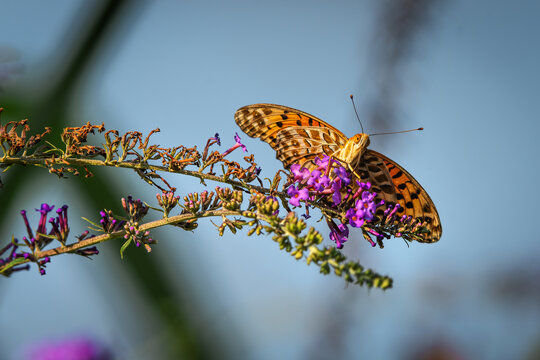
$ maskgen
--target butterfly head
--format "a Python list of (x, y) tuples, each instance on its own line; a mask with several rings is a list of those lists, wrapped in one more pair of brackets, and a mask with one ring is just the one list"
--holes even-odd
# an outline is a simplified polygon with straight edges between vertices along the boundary
[(342, 148), (338, 157), (344, 161), (349, 164), (353, 164), (359, 161), (365, 150), (370, 142), (369, 135), (362, 133), (355, 135), (347, 140), (347, 142), (343, 148)]
[(368, 135), (364, 133), (359, 133), (361, 134), (356, 134), (348, 140), (354, 142), (354, 144), (360, 148), (361, 148), (365, 149), (370, 143), (369, 135)]

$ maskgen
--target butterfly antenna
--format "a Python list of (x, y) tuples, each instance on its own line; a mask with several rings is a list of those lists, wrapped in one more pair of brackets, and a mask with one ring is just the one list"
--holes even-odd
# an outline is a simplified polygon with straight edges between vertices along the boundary
[(401, 131), (395, 132), (387, 132), (383, 133), (369, 134), (369, 136), (381, 135), (394, 134), (404, 133), (408, 132), (417, 131), (421, 131), (425, 129), (422, 127), (420, 127), (420, 128), (408, 130)]
[(361, 126), (362, 132), (363, 134), (364, 132), (363, 126), (362, 124), (357, 111), (353, 97), (353, 96), (351, 93), (350, 97), (355, 113), (358, 120)]

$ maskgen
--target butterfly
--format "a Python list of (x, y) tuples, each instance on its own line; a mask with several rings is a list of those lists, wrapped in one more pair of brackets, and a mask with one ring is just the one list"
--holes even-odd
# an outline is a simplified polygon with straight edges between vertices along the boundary
[[(252, 104), (238, 109), (235, 114), (235, 120), (239, 127), (248, 135), (268, 143), (276, 152), (276, 157), (288, 170), (293, 163), (309, 168), (315, 168), (315, 159), (325, 154), (346, 164), (356, 178), (362, 182), (371, 182), (371, 191), (377, 192), (377, 197), (384, 200), (386, 204), (400, 204), (397, 214), (411, 216), (425, 222), (429, 233), (425, 234), (420, 242), (431, 243), (439, 240), (442, 233), (441, 222), (435, 206), (429, 195), (413, 176), (402, 167), (386, 156), (368, 148), (369, 135), (361, 133), (349, 138), (333, 126), (314, 116), (299, 110), (285, 106), (272, 104)], [(383, 210), (379, 208), (376, 215), (380, 216)]]

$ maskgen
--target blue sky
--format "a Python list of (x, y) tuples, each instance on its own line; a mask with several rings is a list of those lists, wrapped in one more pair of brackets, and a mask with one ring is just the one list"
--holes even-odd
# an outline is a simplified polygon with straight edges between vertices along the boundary
[[(535, 228), (539, 169), (537, 135), (540, 131), (540, 50), (538, 45), (540, 4), (535, 1), (451, 1), (439, 6), (427, 31), (421, 34), (411, 56), (401, 66), (397, 130), (424, 126), (425, 132), (374, 138), (370, 147), (387, 155), (408, 169), (427, 190), (439, 209), (444, 235), (438, 244), (411, 244), (410, 249), (400, 240), (388, 242), (384, 249), (372, 248), (357, 234), (347, 243), (346, 254), (394, 278), (395, 288), (386, 292), (344, 286), (341, 279), (325, 277), (279, 250), (269, 237), (218, 236), (210, 223), (191, 235), (173, 229), (159, 231), (160, 245), (151, 255), (164, 258), (172, 280), (178, 268), (194, 273), (191, 282), (206, 295), (207, 311), (201, 318), (233, 333), (242, 340), (250, 357), (262, 359), (306, 357), (326, 334), (328, 324), (335, 320), (341, 335), (343, 357), (397, 358), (423, 342), (442, 341), (458, 349), (465, 357), (500, 359), (524, 356), (540, 338), (537, 303), (511, 304), (491, 296), (498, 276), (538, 265), (539, 239)], [(355, 93), (361, 118), (366, 119), (377, 87), (372, 61), (376, 46), (377, 8), (375, 1), (301, 1), (295, 2), (221, 1), (175, 2), (153, 2), (124, 24), (77, 92), (71, 111), (78, 124), (104, 121), (109, 129), (149, 131), (157, 126), (163, 131), (153, 140), (165, 146), (205, 144), (207, 138), (219, 131), (226, 147), (238, 130), (232, 117), (237, 108), (251, 103), (270, 102), (298, 108), (326, 120), (350, 136), (360, 131), (347, 95)], [(132, 299), (140, 320), (120, 306), (128, 295), (117, 293), (114, 284), (123, 280), (121, 260), (101, 259), (91, 262), (69, 259), (53, 261), (44, 280), (32, 271), (4, 281), (1, 305), (3, 344), (13, 354), (27, 341), (85, 331), (130, 351), (126, 358), (142, 358), (153, 342), (139, 346), (146, 333), (136, 326), (146, 319), (151, 330), (159, 330), (138, 299)], [(18, 50), (24, 69), (12, 86), (14, 91), (31, 88), (46, 68), (54, 66), (58, 42), (71, 26), (82, 2), (56, 0), (45, 3), (5, 1), (1, 6), (5, 15), (0, 23), (0, 47)], [(56, 179), (45, 180), (52, 190), (46, 194), (36, 193), (24, 207), (31, 208), (44, 201), (73, 204), (72, 220), (85, 215), (74, 195), (55, 185)], [(281, 166), (267, 144), (243, 135), (244, 142), (270, 178)], [(182, 192), (200, 190), (198, 182), (178, 176), (170, 178)], [(16, 320), (23, 315), (44, 319), (27, 338), (28, 325)], [(115, 181), (135, 189), (137, 177), (127, 172)], [(45, 314), (32, 309), (32, 295), (40, 294)], [(74, 317), (79, 304), (94, 304), (94, 311)], [(140, 184), (138, 197), (154, 198), (154, 190)], [(24, 230), (22, 224), (5, 234)], [(314, 222), (325, 233), (328, 229)]]

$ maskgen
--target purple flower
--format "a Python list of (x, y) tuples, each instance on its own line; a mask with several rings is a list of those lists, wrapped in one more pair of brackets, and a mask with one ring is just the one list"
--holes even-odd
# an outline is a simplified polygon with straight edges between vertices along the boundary
[[(43, 202), (40, 209), (34, 209), (37, 211), (41, 213), (40, 219), (38, 225), (37, 231), (36, 232), (40, 234), (47, 234), (46, 228), (47, 220), (47, 214), (54, 209), (54, 206), (49, 206), (48, 204), (44, 203)], [(41, 236), (37, 234), (35, 239), (39, 240)]]
[(291, 172), (295, 177), (300, 175), (301, 164), (293, 164), (290, 166), (290, 170)]
[(362, 201), (367, 202), (375, 203), (374, 202), (374, 200), (376, 195), (375, 191), (374, 193), (372, 193), (368, 191), (364, 191), (362, 194), (361, 199), (362, 197)]
[(357, 228), (361, 227), (364, 223), (364, 220), (366, 212), (362, 209), (352, 208), (348, 210), (347, 209), (346, 216), (349, 221), (350, 225)]
[(353, 196), (354, 199), (356, 199), (359, 195), (365, 191), (369, 190), (371, 188), (371, 184), (368, 182), (364, 183), (359, 181), (356, 181), (357, 184), (359, 188), (356, 191)]
[(64, 205), (56, 210), (57, 216), (58, 217), (49, 219), (49, 222), (52, 226), (52, 231), (48, 234), (53, 234), (60, 242), (65, 243), (69, 234), (68, 220), (67, 213), (68, 206)]
[(330, 157), (326, 155), (321, 156), (323, 157), (316, 157), (314, 160), (315, 164), (318, 166), (319, 170), (326, 169), (328, 168)]
[(40, 208), (41, 209), (35, 209), (35, 210), (40, 212), (42, 215), (46, 215), (47, 214), (54, 209), (54, 205), (52, 206), (49, 205), (43, 202)]
[(298, 164), (292, 164), (290, 168), (291, 172), (294, 176), (294, 181), (299, 182), (303, 182), (309, 178), (310, 174), (309, 170), (306, 168)]
[(341, 186), (342, 188), (341, 179), (339, 178), (335, 178), (332, 184), (332, 188), (333, 192), (332, 198), (334, 203), (334, 205), (339, 205), (341, 202)]
[(394, 204), (396, 205), (392, 208), (390, 205), (385, 211), (385, 215), (389, 218), (393, 216), (398, 210), (401, 207), (400, 204)]
[(359, 189), (365, 190), (369, 190), (371, 187), (371, 183), (369, 182), (364, 183), (359, 181), (356, 181), (358, 185), (361, 188)]
[[(45, 275), (45, 270), (46, 264), (50, 262), (50, 257), (46, 257), (39, 259), (34, 259), (34, 252), (37, 246), (41, 251), (51, 242), (55, 239), (65, 245), (66, 240), (69, 233), (68, 216), (67, 212), (68, 206), (64, 205), (56, 210), (56, 218), (47, 219), (48, 214), (56, 207), (43, 203), (39, 209), (36, 209), (40, 214), (39, 222), (35, 231), (31, 227), (27, 217), (27, 213), (24, 209), (20, 213), (25, 224), (28, 236), (22, 236), (23, 245), (15, 238), (7, 245), (0, 249), (0, 256), (4, 257), (0, 261), (2, 266), (16, 259), (21, 258), (35, 262), (41, 275)], [(8, 269), (4, 269), (4, 274), (8, 275), (15, 271), (25, 270), (29, 269), (29, 264), (25, 265), (13, 265)], [(20, 245), (26, 246), (31, 251), (19, 251)], [(47, 224), (51, 223), (51, 229), (49, 233), (47, 230)], [(3, 255), (8, 251), (7, 256)]]
[(319, 182), (323, 188), (328, 188), (330, 185), (330, 179), (327, 175), (323, 175), (319, 180)]
[(349, 230), (347, 226), (343, 224), (337, 225), (335, 224), (333, 220), (327, 220), (327, 222), (331, 231), (330, 234), (330, 239), (336, 243), (336, 247), (339, 249), (343, 248), (343, 244), (348, 240)]
[(310, 176), (307, 181), (307, 185), (311, 186), (317, 191), (321, 191), (325, 188), (321, 182), (323, 180), (321, 176), (322, 175), (320, 171), (318, 170), (313, 170)]
[(108, 360), (113, 359), (112, 354), (100, 344), (92, 340), (81, 337), (58, 342), (44, 343), (34, 347), (27, 351), (27, 357), (24, 359), (41, 360)]
[[(384, 239), (384, 235), (383, 235), (372, 229), (368, 228), (366, 230), (373, 235), (377, 237), (378, 240), (380, 240)], [(372, 246), (374, 247), (375, 245), (373, 242)]]
[(240, 140), (242, 139), (240, 137), (237, 132), (234, 137), (236, 143), (229, 149), (222, 154), (223, 157), (227, 155), (236, 149), (240, 147), (241, 147), (244, 152), (247, 152), (247, 150), (246, 146), (242, 144)]
[(298, 190), (295, 186), (291, 186), (287, 189), (287, 193), (290, 197), (289, 202), (290, 204), (297, 207), (300, 206), (300, 200), (307, 200), (309, 197), (309, 193), (308, 189), (303, 188), (305, 189)]
[(247, 152), (247, 150), (246, 146), (242, 144), (240, 140), (241, 140), (240, 135), (239, 137), (238, 133), (235, 133), (234, 139), (235, 139), (237, 145), (238, 145), (242, 148), (244, 152)]
[(373, 220), (374, 216), (377, 206), (374, 200), (376, 194), (365, 191), (362, 194), (362, 198), (357, 200), (355, 204), (355, 209), (364, 211), (364, 219), (368, 221)]
[(126, 221), (124, 220), (118, 220), (114, 219), (113, 214), (110, 210), (109, 212), (104, 211), (100, 211), (100, 217), (101, 215), (100, 223), (102, 226), (105, 232), (110, 233), (117, 231), (123, 228)]
[(121, 200), (123, 209), (129, 216), (131, 220), (137, 221), (141, 220), (147, 213), (150, 208), (142, 202), (141, 199), (133, 200), (133, 198), (130, 194), (127, 198), (122, 198)]
[(350, 179), (349, 174), (345, 168), (346, 167), (341, 166), (340, 167), (334, 168), (334, 170), (333, 171), (336, 176), (341, 179), (344, 184), (347, 185), (350, 183)]
[(25, 224), (27, 230), (28, 236), (30, 239), (34, 238), (33, 232), (28, 220), (26, 213), (26, 210), (21, 210), (21, 212), (20, 213), (23, 218), (23, 220)]

